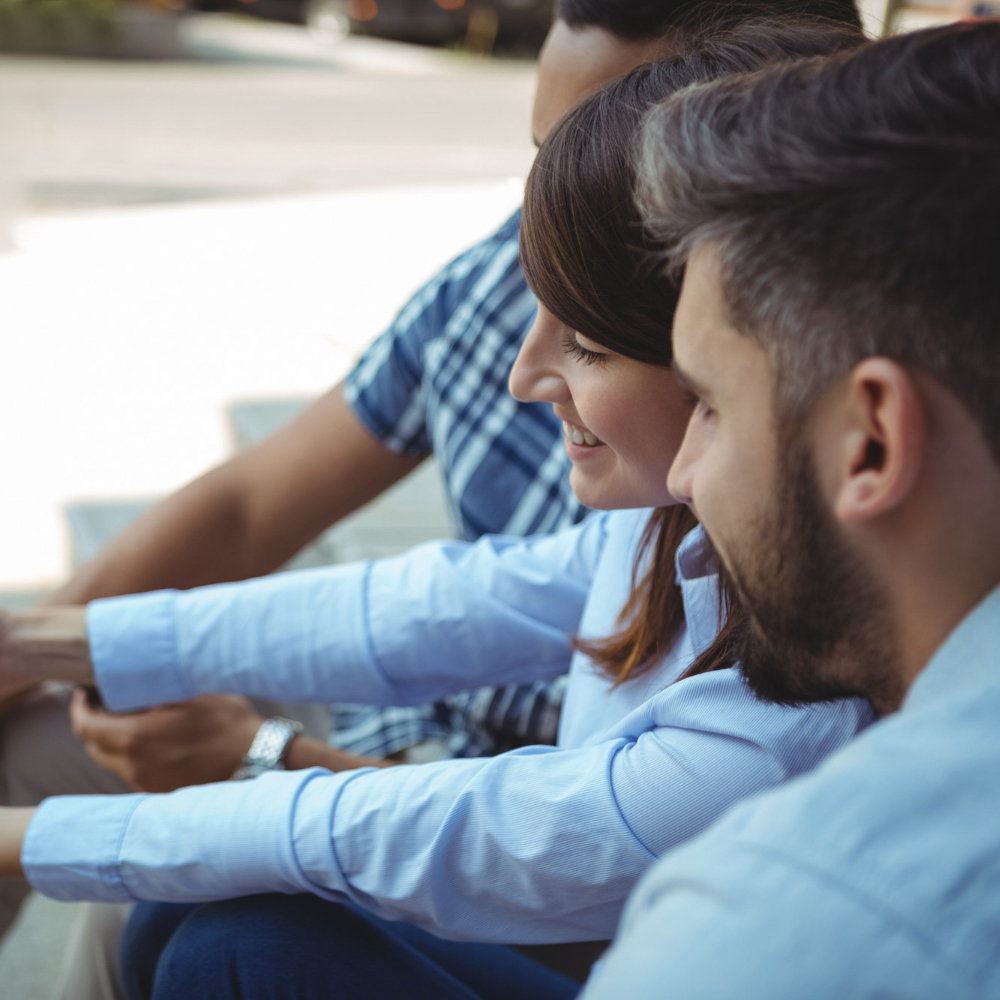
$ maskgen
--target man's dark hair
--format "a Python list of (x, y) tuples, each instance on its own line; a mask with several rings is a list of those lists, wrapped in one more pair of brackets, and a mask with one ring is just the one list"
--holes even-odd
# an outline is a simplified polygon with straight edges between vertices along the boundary
[(787, 16), (819, 17), (861, 28), (861, 23), (854, 0), (557, 0), (556, 18), (574, 28), (601, 27), (620, 37), (635, 40), (653, 39), (674, 32), (689, 36), (715, 33), (754, 18), (762, 19)]
[(645, 125), (639, 193), (648, 225), (672, 247), (674, 262), (681, 265), (694, 248), (707, 244), (718, 250), (725, 301), (733, 327), (761, 342), (774, 364), (778, 409), (787, 420), (808, 412), (821, 391), (845, 376), (862, 358), (879, 354), (924, 371), (951, 390), (977, 419), (1000, 462), (1000, 24), (985, 22), (928, 30), (867, 45), (859, 50), (709, 83), (675, 95), (652, 111)]

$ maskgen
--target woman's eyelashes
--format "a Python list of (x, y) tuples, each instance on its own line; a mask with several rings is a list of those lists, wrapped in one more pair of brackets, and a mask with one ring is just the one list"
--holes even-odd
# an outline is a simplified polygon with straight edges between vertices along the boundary
[(609, 355), (607, 354), (590, 350), (580, 345), (574, 334), (569, 334), (563, 337), (563, 349), (566, 354), (587, 365), (603, 364), (607, 362)]

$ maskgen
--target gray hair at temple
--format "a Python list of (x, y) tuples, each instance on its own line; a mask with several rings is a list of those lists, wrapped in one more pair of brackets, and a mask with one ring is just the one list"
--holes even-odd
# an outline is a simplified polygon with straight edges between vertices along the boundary
[(680, 269), (694, 250), (709, 243), (719, 254), (723, 291), (730, 320), (737, 330), (756, 339), (769, 353), (776, 377), (776, 403), (784, 420), (807, 413), (823, 389), (841, 379), (864, 357), (878, 354), (921, 369), (952, 391), (980, 423), (995, 455), (1000, 460), (1000, 148), (1000, 23), (960, 24), (897, 37), (842, 54), (812, 59), (689, 88), (654, 108), (645, 121), (640, 157), (639, 202), (650, 232), (667, 245), (673, 268)]

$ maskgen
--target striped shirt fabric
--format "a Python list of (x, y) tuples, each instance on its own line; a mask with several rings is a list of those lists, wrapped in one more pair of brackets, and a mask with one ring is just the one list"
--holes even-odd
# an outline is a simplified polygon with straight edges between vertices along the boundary
[[(536, 303), (518, 263), (519, 209), (499, 230), (450, 262), (410, 299), (387, 330), (367, 350), (347, 378), (344, 395), (363, 424), (391, 450), (408, 455), (435, 455), (440, 463), (456, 532), (467, 541), (485, 534), (524, 535), (553, 532), (580, 521), (587, 512), (569, 487), (570, 464), (562, 440), (560, 424), (549, 404), (517, 402), (507, 391), (508, 376), (520, 347), (536, 316)], [(555, 744), (564, 683), (511, 685), (467, 692), (421, 708), (376, 708), (354, 705), (336, 706), (334, 742), (343, 749), (374, 756), (388, 755), (425, 740), (439, 741), (451, 756), (481, 756), (531, 744)]]

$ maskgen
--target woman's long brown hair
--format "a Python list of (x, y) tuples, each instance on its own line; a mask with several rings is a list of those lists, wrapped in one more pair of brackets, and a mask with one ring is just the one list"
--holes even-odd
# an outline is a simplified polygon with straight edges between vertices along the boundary
[[(757, 20), (703, 45), (694, 43), (689, 54), (642, 66), (585, 100), (561, 119), (541, 147), (528, 179), (521, 230), (521, 264), (535, 296), (564, 324), (609, 349), (647, 365), (671, 366), (670, 330), (679, 290), (666, 272), (661, 252), (646, 235), (634, 199), (637, 133), (645, 111), (679, 89), (725, 75), (755, 71), (772, 62), (828, 54), (863, 43), (861, 32), (843, 24), (812, 19)], [(616, 686), (655, 667), (669, 651), (685, 619), (675, 565), (678, 546), (697, 521), (685, 505), (657, 508), (647, 525), (634, 564), (631, 594), (619, 617), (619, 631), (605, 639), (576, 640), (576, 644)], [(738, 661), (745, 614), (733, 597), (724, 572), (719, 572), (720, 620), (717, 638), (684, 673), (685, 677), (734, 665)]]

